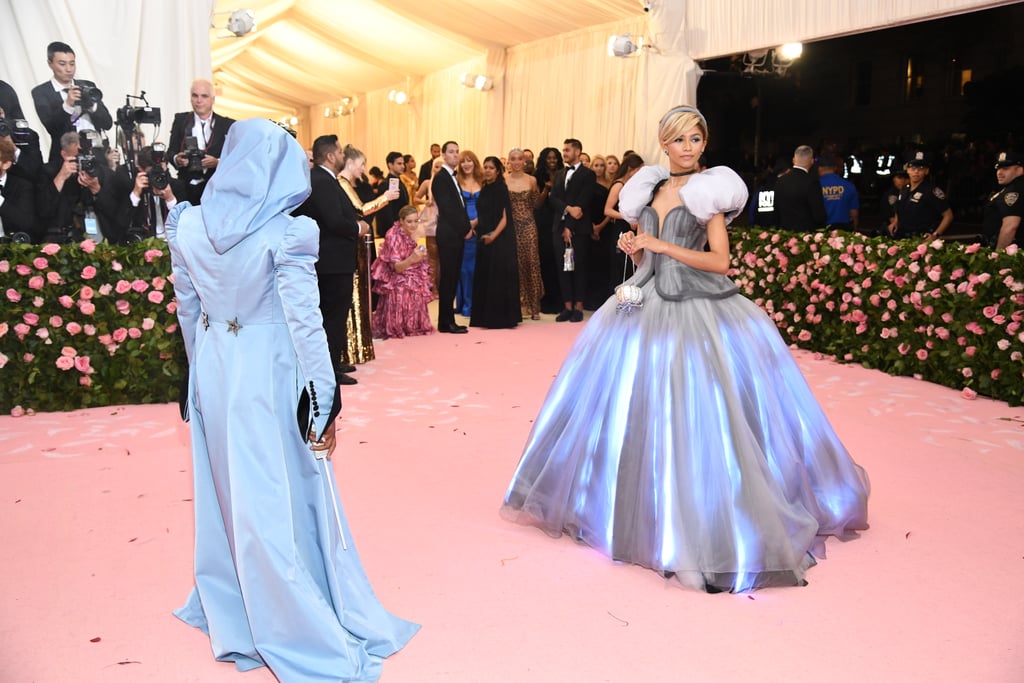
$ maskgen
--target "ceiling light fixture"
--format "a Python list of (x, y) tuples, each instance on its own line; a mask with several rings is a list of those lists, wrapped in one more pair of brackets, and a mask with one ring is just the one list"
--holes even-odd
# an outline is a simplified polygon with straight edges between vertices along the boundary
[(324, 118), (333, 118), (352, 115), (359, 103), (359, 98), (355, 96), (345, 96), (340, 98), (339, 103), (336, 107), (325, 107), (324, 114)]
[(394, 89), (389, 92), (388, 99), (392, 102), (398, 105), (402, 105), (407, 103), (409, 98), (407, 92), (403, 90), (396, 90)]
[[(250, 9), (237, 9), (230, 12), (215, 12), (211, 17), (211, 28), (225, 28), (229, 31), (231, 35), (219, 35), (218, 38), (222, 38), (241, 37), (255, 30), (256, 26), (255, 12)], [(225, 27), (219, 27), (212, 22), (212, 16), (231, 14)]]
[(742, 58), (743, 62), (743, 73), (755, 75), (769, 75), (784, 76), (792, 63), (802, 55), (802, 43), (788, 43), (776, 48), (756, 50), (745, 53)]
[(459, 83), (465, 87), (475, 89), (481, 91), (488, 91), (493, 89), (493, 79), (485, 75), (481, 75), (470, 73), (464, 73), (461, 77)]
[(627, 57), (636, 53), (645, 46), (643, 38), (638, 36), (634, 42), (630, 34), (622, 34), (620, 35), (614, 35), (609, 38), (607, 46), (608, 55), (615, 57)]

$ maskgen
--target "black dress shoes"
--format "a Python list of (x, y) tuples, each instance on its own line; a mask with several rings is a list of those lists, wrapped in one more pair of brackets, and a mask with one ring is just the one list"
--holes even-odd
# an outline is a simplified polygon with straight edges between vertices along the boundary
[(568, 321), (573, 318), (574, 311), (570, 309), (563, 309), (556, 317), (556, 322), (563, 322)]
[(354, 385), (358, 383), (356, 379), (352, 377), (347, 374), (341, 373), (336, 373), (336, 380), (339, 385)]
[(573, 310), (571, 317), (571, 322), (583, 322), (583, 311), (579, 310)]
[(452, 323), (452, 324), (441, 326), (439, 326), (438, 331), (443, 333), (462, 334), (467, 333), (468, 331), (467, 327), (459, 325)]
[(348, 364), (343, 364), (338, 366), (336, 370), (336, 374), (339, 373), (344, 373), (346, 374), (355, 372), (357, 369), (354, 365)]

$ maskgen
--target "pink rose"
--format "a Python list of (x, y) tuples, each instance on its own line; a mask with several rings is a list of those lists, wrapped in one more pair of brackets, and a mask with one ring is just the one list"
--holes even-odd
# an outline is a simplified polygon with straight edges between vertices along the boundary
[(95, 311), (95, 305), (87, 301), (79, 302), (79, 308), (81, 312), (85, 315), (92, 315)]
[(919, 361), (923, 361), (927, 359), (929, 354), (927, 350), (923, 349), (919, 349), (916, 353), (916, 355)]
[(91, 386), (92, 382), (91, 378), (87, 375), (84, 375), (79, 378), (79, 384), (86, 387)]
[(74, 305), (74, 300), (70, 296), (64, 295), (58, 299), (59, 302), (64, 308), (69, 309)]
[(132, 327), (128, 329), (128, 336), (133, 339), (139, 339), (142, 335), (142, 331), (136, 327)]
[(20, 417), (25, 415), (26, 413), (23, 407), (18, 404), (11, 409), (10, 414), (13, 417)]
[(44, 270), (49, 266), (47, 259), (40, 257), (36, 257), (33, 261), (33, 266), (38, 270)]
[(124, 342), (128, 335), (127, 329), (120, 327), (115, 330), (112, 335), (113, 339), (116, 343), (120, 343)]
[(177, 325), (172, 323), (165, 328), (165, 330), (168, 334), (172, 334), (176, 331), (178, 326)]
[(38, 328), (36, 331), (36, 336), (40, 338), (45, 340), (49, 338), (49, 330), (46, 328)]
[(50, 271), (46, 275), (46, 279), (49, 284), (54, 285), (61, 283), (61, 278), (58, 272)]
[(152, 318), (148, 318), (148, 317), (143, 319), (141, 326), (143, 330), (151, 330), (155, 327), (155, 322)]
[(156, 249), (151, 249), (144, 252), (144, 257), (147, 263), (151, 263), (158, 257), (163, 256), (163, 251)]
[[(964, 387), (961, 393), (962, 397), (967, 400), (974, 400), (977, 396), (977, 392), (968, 387)], [(977, 246), (976, 244), (971, 246)]]
[(120, 272), (123, 268), (123, 266), (117, 261), (115, 260), (111, 262), (111, 268), (116, 272)]
[(70, 357), (61, 355), (63, 356), (58, 357), (55, 363), (58, 369), (65, 371), (71, 370), (74, 366), (74, 360)]
[(995, 369), (994, 369), (990, 372), (990, 376), (992, 380), (997, 380), (999, 377), (1001, 373), (1001, 369), (997, 368)]
[(80, 372), (86, 374), (90, 374), (93, 370), (91, 367), (91, 361), (89, 356), (79, 356), (74, 359), (75, 368)]
[(5, 273), (9, 272), (10, 264), (9, 266), (9, 261), (5, 260), (0, 260), (0, 273)]
[(1024, 359), (1024, 355), (1019, 351), (1015, 351), (1010, 354), (1011, 361), (1018, 362)]
[(973, 243), (965, 248), (965, 253), (970, 254), (976, 253), (981, 247), (980, 243)]
[(1006, 247), (1005, 250), (1008, 255), (1013, 255), (1017, 253), (1019, 249), (1018, 245), (1016, 243), (1012, 243)]
[(154, 289), (162, 290), (166, 284), (166, 279), (160, 276), (156, 276), (152, 281), (152, 285)]
[(975, 346), (969, 346), (964, 349), (965, 354), (969, 357), (973, 357), (976, 353), (977, 349)]
[(41, 276), (34, 276), (29, 279), (28, 284), (28, 288), (35, 290), (41, 290), (45, 285), (45, 279)]
[(9, 359), (9, 357), (2, 353), (0, 353), (0, 368), (3, 368), (8, 363)]
[(25, 353), (22, 358), (23, 358), (23, 362), (27, 364), (33, 362), (35, 357), (34, 354), (29, 353)]
[(910, 345), (906, 343), (900, 343), (897, 347), (898, 352), (902, 355), (906, 355), (910, 350)]
[(119, 294), (123, 294), (128, 292), (131, 288), (131, 284), (127, 281), (122, 279), (117, 282), (115, 287), (115, 291)]
[(79, 245), (82, 251), (86, 253), (93, 253), (96, 247), (96, 243), (90, 239), (86, 239)]
[(971, 368), (970, 367), (966, 367), (961, 370), (962, 374), (965, 378), (969, 378), (973, 377), (973, 372)]
[(82, 332), (82, 327), (78, 322), (71, 321), (66, 324), (65, 328), (68, 333), (73, 336), (78, 334)]
[(101, 285), (98, 292), (101, 296), (108, 296), (111, 292), (113, 288), (112, 284), (106, 283)]
[(9, 288), (5, 293), (8, 300), (15, 303), (20, 301), (22, 297), (20, 293), (16, 290)]
[(151, 303), (155, 304), (159, 304), (163, 301), (164, 297), (163, 293), (157, 290), (153, 290), (148, 293), (147, 298)]
[(137, 279), (131, 283), (131, 287), (135, 292), (140, 293), (144, 292), (149, 288), (149, 284), (143, 280)]
[(984, 334), (984, 329), (976, 322), (973, 321), (964, 326), (966, 330), (975, 334)]
[(128, 301), (124, 300), (117, 300), (115, 303), (116, 310), (122, 314), (126, 315), (131, 311), (131, 307)]
[(166, 307), (166, 312), (172, 315), (176, 313), (177, 305), (175, 301), (171, 301)]
[(20, 264), (15, 268), (16, 274), (23, 276), (31, 274), (31, 269), (26, 265)]
[(16, 323), (13, 329), (16, 335), (21, 339), (25, 336), (31, 331), (29, 326), (23, 323)]
[(108, 334), (102, 334), (97, 337), (98, 342), (104, 346), (108, 346), (113, 343), (112, 335)]
[(39, 316), (34, 313), (28, 312), (23, 314), (22, 318), (26, 324), (35, 326), (39, 321)]
[(799, 332), (798, 336), (798, 340), (806, 342), (812, 338), (812, 333), (806, 329)]
[(59, 316), (54, 315), (49, 317), (49, 325), (52, 327), (61, 327), (63, 324), (63, 319)]
[(92, 266), (86, 266), (81, 273), (81, 278), (88, 280), (93, 278), (96, 276), (97, 272), (96, 268)]
[(942, 314), (941, 318), (944, 323), (948, 324), (952, 322), (954, 318), (953, 315), (947, 312)]
[(935, 330), (935, 334), (939, 339), (944, 340), (948, 340), (950, 336), (948, 329), (941, 327), (937, 327)]
[(62, 347), (61, 355), (68, 356), (74, 358), (77, 354), (77, 350), (72, 347), (64, 346), (66, 347)]
[(41, 248), (42, 253), (49, 255), (53, 255), (59, 252), (61, 248), (60, 245), (52, 243), (48, 243)]
[(91, 336), (95, 335), (96, 329), (94, 325), (89, 324), (85, 324), (81, 329), (86, 335)]
[(6, 335), (9, 329), (9, 324), (6, 322), (0, 322), (0, 338)]
[(94, 295), (94, 291), (91, 287), (83, 286), (80, 292), (80, 297), (84, 300), (90, 300)]
[(998, 312), (998, 306), (990, 305), (983, 308), (983, 313), (986, 318), (993, 318)]

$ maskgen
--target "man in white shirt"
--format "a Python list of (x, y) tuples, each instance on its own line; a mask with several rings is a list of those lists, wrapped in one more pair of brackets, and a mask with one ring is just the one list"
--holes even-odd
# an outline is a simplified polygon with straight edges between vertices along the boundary
[(175, 114), (171, 129), (168, 151), (172, 156), (178, 176), (187, 186), (187, 196), (179, 199), (186, 199), (195, 205), (200, 203), (202, 193), (208, 180), (215, 172), (227, 132), (234, 120), (214, 113), (215, 92), (213, 84), (203, 78), (192, 82), (190, 90), (191, 111)]

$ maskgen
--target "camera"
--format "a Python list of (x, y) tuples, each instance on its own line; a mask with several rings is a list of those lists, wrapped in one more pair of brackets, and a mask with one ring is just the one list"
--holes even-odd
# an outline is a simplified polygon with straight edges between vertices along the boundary
[(167, 188), (170, 183), (170, 175), (163, 165), (166, 159), (166, 146), (162, 143), (155, 143), (152, 147), (152, 165), (151, 169), (148, 173), (150, 187), (155, 190), (161, 191)]
[(30, 244), (32, 240), (31, 236), (27, 233), (19, 231), (8, 235), (7, 234), (0, 236), (0, 244), (14, 243), (17, 244)]
[(642, 3), (644, 13), (648, 13), (651, 11), (651, 7), (652, 3), (648, 0), (644, 0)]
[(199, 149), (197, 137), (189, 136), (184, 139), (184, 148), (183, 152), (187, 157), (187, 163), (185, 170), (191, 173), (201, 174), (203, 171), (201, 163), (205, 153)]
[(23, 146), (29, 143), (31, 135), (28, 122), (23, 119), (12, 119), (0, 118), (0, 137), (10, 137), (16, 146)]
[(127, 131), (131, 131), (136, 125), (143, 124), (159, 125), (161, 122), (161, 113), (159, 108), (155, 107), (144, 106), (138, 107), (126, 102), (126, 105), (118, 109), (116, 113), (118, 126)]
[(137, 243), (148, 239), (153, 236), (148, 229), (144, 227), (134, 226), (128, 229), (125, 236), (125, 244)]
[(102, 100), (103, 94), (99, 88), (83, 84), (76, 84), (80, 91), (80, 96), (79, 103), (85, 110), (97, 104)]
[(82, 131), (80, 135), (79, 153), (76, 159), (79, 171), (83, 172), (92, 177), (97, 177), (99, 165), (94, 151), (95, 133), (91, 131)]

